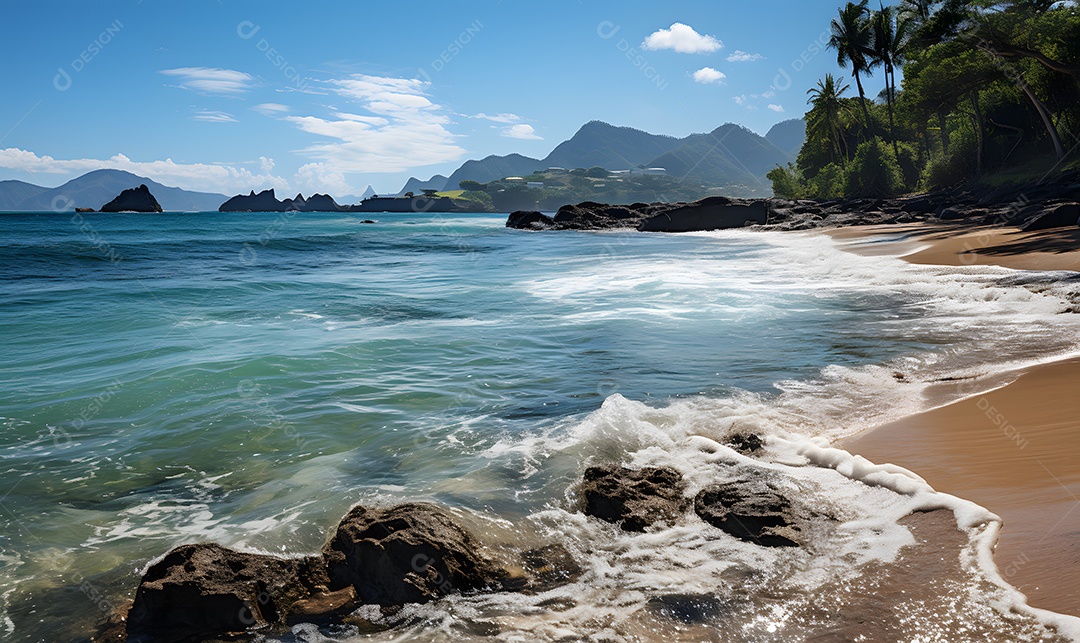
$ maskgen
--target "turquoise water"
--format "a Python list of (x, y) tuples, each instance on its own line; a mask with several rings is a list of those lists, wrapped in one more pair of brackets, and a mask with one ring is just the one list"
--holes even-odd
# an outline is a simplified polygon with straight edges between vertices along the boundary
[[(180, 543), (213, 539), (237, 547), (294, 554), (316, 550), (339, 517), (355, 502), (429, 498), (481, 516), (520, 519), (568, 507), (567, 490), (588, 459), (631, 459), (654, 443), (618, 433), (647, 420), (661, 429), (685, 421), (718, 431), (753, 430), (835, 438), (926, 406), (933, 381), (963, 374), (983, 374), (1076, 348), (1077, 325), (1070, 314), (1072, 282), (990, 268), (951, 270), (909, 266), (898, 259), (845, 254), (825, 237), (746, 232), (677, 235), (513, 231), (503, 228), (505, 215), (378, 215), (374, 225), (344, 214), (199, 213), (171, 215), (0, 215), (0, 558), (5, 627), (11, 640), (77, 640), (101, 614), (130, 595), (142, 564)], [(580, 432), (599, 423), (615, 428), (610, 433)], [(665, 420), (649, 419), (656, 408), (672, 415)]]

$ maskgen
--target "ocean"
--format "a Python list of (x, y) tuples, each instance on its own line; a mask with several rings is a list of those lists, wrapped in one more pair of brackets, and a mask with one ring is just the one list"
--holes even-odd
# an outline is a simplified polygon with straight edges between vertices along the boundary
[[(910, 265), (898, 257), (853, 255), (824, 234), (739, 231), (671, 235), (630, 232), (529, 232), (504, 229), (505, 215), (250, 213), (159, 214), (1, 214), (0, 234), (0, 633), (8, 641), (86, 641), (98, 620), (131, 596), (145, 565), (178, 544), (211, 541), (246, 550), (291, 555), (316, 552), (349, 506), (427, 500), (449, 507), (500, 556), (552, 541), (564, 544), (585, 571), (578, 582), (540, 594), (459, 595), (369, 619), (392, 629), (372, 634), (347, 625), (323, 630), (307, 624), (263, 641), (636, 641), (798, 641), (845, 626), (852, 587), (871, 592), (882, 566), (912, 564), (901, 554), (915, 539), (900, 518), (917, 509), (951, 508), (966, 535), (962, 569), (895, 599), (903, 640), (1053, 640), (1080, 634), (1078, 620), (1028, 608), (993, 568), (989, 551), (1001, 523), (988, 510), (930, 489), (914, 472), (869, 463), (834, 447), (836, 441), (876, 425), (1003, 385), (1016, 368), (1080, 352), (1080, 281), (1071, 273), (1032, 273), (985, 266), (952, 268)], [(839, 518), (813, 532), (810, 546), (777, 550), (738, 541), (694, 517), (637, 534), (582, 516), (576, 485), (587, 465), (613, 462), (633, 466), (670, 466), (684, 474), (691, 492), (730, 475), (731, 466), (764, 466), (807, 502)], [(768, 443), (755, 462), (721, 445), (732, 435), (753, 432)]]

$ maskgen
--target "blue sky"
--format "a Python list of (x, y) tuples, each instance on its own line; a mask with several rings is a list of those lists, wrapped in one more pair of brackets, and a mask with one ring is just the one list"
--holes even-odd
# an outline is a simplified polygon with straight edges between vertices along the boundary
[[(725, 0), (649, 3), (577, 0), (522, 3), (513, 0), (464, 2), (297, 2), (209, 0), (61, 1), (5, 2), (6, 30), (0, 45), (0, 66), (7, 89), (0, 104), (0, 175), (51, 187), (92, 169), (116, 166), (182, 188), (227, 193), (274, 187), (281, 193), (359, 194), (369, 183), (379, 192), (396, 192), (408, 177), (450, 173), (466, 159), (515, 152), (541, 158), (590, 119), (681, 137), (734, 121), (762, 134), (774, 123), (804, 114), (807, 89), (827, 72), (836, 72), (835, 53), (822, 48), (838, 0), (737, 2)], [(867, 81), (867, 92), (881, 90), (877, 78)]]

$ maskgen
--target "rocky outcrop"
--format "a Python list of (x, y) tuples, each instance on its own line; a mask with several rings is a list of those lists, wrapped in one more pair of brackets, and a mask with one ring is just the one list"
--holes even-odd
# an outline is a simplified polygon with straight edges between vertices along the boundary
[(786, 494), (769, 478), (768, 474), (760, 472), (746, 472), (734, 481), (710, 486), (698, 493), (694, 500), (694, 509), (698, 516), (710, 524), (741, 540), (769, 547), (798, 547), (799, 530), (797, 526), (796, 511)]
[(501, 589), (508, 576), (507, 572), (483, 556), (481, 544), (444, 510), (428, 503), (408, 503), (384, 510), (356, 506), (341, 522), (323, 551), (332, 589), (355, 588), (359, 600), (366, 604), (389, 605), (427, 602), (453, 592)]
[(584, 513), (619, 525), (624, 531), (640, 531), (659, 522), (673, 523), (683, 514), (687, 503), (683, 495), (685, 485), (680, 474), (673, 469), (650, 467), (635, 470), (616, 465), (590, 466), (584, 474), (581, 490), (585, 503)]
[(638, 229), (645, 232), (677, 232), (704, 231), (745, 227), (749, 225), (765, 225), (768, 219), (768, 203), (762, 200), (745, 202), (721, 197), (710, 197), (700, 201), (661, 212), (644, 220), (639, 224)]
[(484, 546), (448, 512), (430, 503), (407, 503), (388, 508), (354, 507), (340, 522), (320, 555), (292, 558), (241, 552), (210, 543), (179, 546), (146, 569), (129, 608), (113, 613), (94, 640), (168, 643), (227, 638), (251, 632), (284, 632), (288, 626), (299, 623), (329, 624), (342, 622), (361, 605), (398, 606), (429, 601), (457, 592), (520, 590), (540, 591), (573, 581), (582, 572), (564, 547), (554, 544), (522, 553), (522, 571), (514, 574), (484, 555)]
[(111, 213), (124, 212), (159, 213), (163, 211), (160, 205), (147, 186), (143, 184), (138, 187), (124, 190), (115, 198), (101, 207), (100, 212), (107, 212)]
[(327, 583), (324, 563), (317, 557), (290, 559), (235, 551), (215, 544), (198, 544), (178, 547), (150, 567), (143, 576), (127, 618), (126, 635), (132, 641), (150, 640), (168, 643), (215, 637), (283, 624), (289, 609), (295, 602), (308, 599)]
[(1080, 218), (1080, 203), (1064, 203), (1046, 208), (1043, 212), (1037, 215), (1022, 227), (1023, 231), (1034, 231), (1065, 227), (1076, 227)]
[(276, 198), (274, 189), (267, 189), (256, 194), (253, 190), (249, 195), (238, 195), (229, 199), (219, 207), (219, 211), (224, 212), (282, 212), (286, 210), (285, 204)]
[(876, 198), (841, 200), (738, 199), (711, 197), (691, 203), (667, 203), (612, 205), (589, 202), (564, 206), (552, 217), (533, 212), (513, 212), (506, 222), (506, 227), (535, 230), (596, 230), (624, 228), (645, 231), (681, 232), (733, 228), (752, 225), (778, 230), (804, 230), (813, 228), (929, 222), (951, 222), (958, 225), (1016, 226), (1028, 231), (1077, 226), (1080, 215), (1080, 170), (1073, 170), (1033, 185), (992, 186), (963, 186), (889, 199)]

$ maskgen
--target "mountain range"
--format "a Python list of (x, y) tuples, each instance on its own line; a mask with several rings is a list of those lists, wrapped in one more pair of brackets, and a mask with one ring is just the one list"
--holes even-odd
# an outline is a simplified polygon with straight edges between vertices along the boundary
[(468, 160), (447, 178), (437, 174), (426, 181), (412, 177), (399, 193), (418, 192), (423, 189), (454, 190), (463, 179), (485, 183), (512, 176), (523, 176), (552, 167), (561, 167), (565, 169), (599, 167), (614, 171), (646, 167), (663, 167), (668, 175), (680, 179), (690, 179), (708, 186), (749, 194), (769, 193), (772, 187), (764, 175), (774, 167), (794, 161), (805, 139), (805, 122), (799, 118), (777, 123), (764, 137), (730, 122), (704, 134), (692, 134), (683, 138), (654, 134), (631, 128), (615, 126), (601, 121), (592, 121), (582, 126), (574, 136), (558, 145), (543, 160), (516, 154), (494, 155), (478, 160)]
[(52, 211), (69, 212), (78, 207), (99, 209), (125, 190), (145, 184), (165, 211), (215, 211), (228, 197), (221, 194), (197, 192), (167, 186), (122, 170), (103, 169), (93, 171), (71, 180), (56, 188), (47, 188), (20, 181), (0, 181), (0, 211), (48, 212)]

